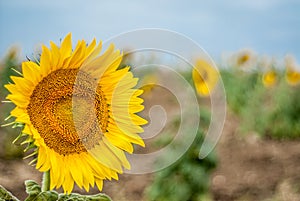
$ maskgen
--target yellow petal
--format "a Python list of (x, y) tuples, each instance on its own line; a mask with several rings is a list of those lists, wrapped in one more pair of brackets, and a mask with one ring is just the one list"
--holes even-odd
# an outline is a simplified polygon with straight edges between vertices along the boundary
[(127, 138), (123, 136), (122, 137), (120, 136), (110, 135), (106, 134), (108, 135), (105, 135), (110, 143), (122, 150), (123, 150), (129, 153), (133, 153), (133, 147), (131, 143), (126, 140), (128, 140)]
[(26, 61), (28, 62), (23, 62), (22, 65), (22, 71), (25, 79), (30, 80), (34, 83), (38, 83), (41, 79), (41, 76), (39, 72), (39, 66), (35, 63), (31, 61)]
[(74, 185), (74, 181), (70, 172), (69, 169), (65, 168), (65, 169), (64, 173), (65, 177), (64, 181), (62, 185), (64, 190), (64, 193), (70, 194), (72, 192)]
[(85, 56), (85, 58), (89, 57), (93, 52), (96, 46), (96, 39), (93, 39), (93, 40), (90, 44), (86, 49)]
[(42, 76), (45, 77), (49, 74), (49, 71), (50, 73), (52, 69), (51, 65), (52, 67), (52, 57), (50, 53), (50, 51), (47, 47), (43, 45), (42, 48), (42, 52), (40, 60), (40, 68)]
[(115, 154), (122, 163), (122, 166), (126, 168), (126, 169), (130, 169), (130, 165), (123, 151), (118, 148), (114, 146), (113, 146), (104, 136), (103, 141), (108, 148)]
[(70, 156), (66, 156), (66, 163), (68, 164), (72, 177), (77, 184), (80, 188), (83, 186), (83, 177), (82, 172), (83, 174), (81, 167), (82, 164), (81, 164), (77, 162), (79, 159), (78, 154), (74, 154)]
[(99, 190), (101, 191), (103, 187), (103, 180), (101, 179), (97, 179), (96, 182), (96, 184)]
[(38, 156), (36, 167), (36, 169), (40, 169), (45, 163), (47, 158), (47, 155), (44, 148), (43, 147), (39, 147)]
[(87, 151), (95, 158), (95, 159), (103, 165), (118, 172), (122, 172), (122, 167), (120, 162), (116, 157), (102, 141), (99, 141), (99, 144), (94, 146), (95, 147)]
[(62, 66), (66, 59), (70, 57), (72, 52), (72, 41), (71, 43), (72, 36), (70, 32), (65, 38), (61, 44), (60, 51), (61, 58), (59, 64), (58, 62), (58, 66)]
[(16, 105), (22, 108), (26, 108), (29, 103), (29, 102), (28, 98), (19, 94), (9, 94), (7, 97), (8, 100), (10, 100)]
[(72, 55), (70, 60), (69, 64), (64, 64), (67, 65), (71, 67), (76, 67), (76, 68), (80, 67), (80, 66), (83, 61), (85, 54), (85, 41), (80, 41), (82, 42), (78, 42), (78, 44), (75, 49), (75, 50)]
[(60, 164), (61, 166), (61, 161), (59, 160), (61, 156), (55, 152), (51, 149), (49, 149), (49, 157), (51, 162), (50, 177), (50, 189), (53, 189), (56, 185), (58, 182), (59, 178), (61, 175), (61, 171)]
[(91, 66), (92, 61), (99, 55), (102, 49), (102, 42), (100, 41), (99, 45), (93, 50), (83, 63), (82, 66), (82, 67)]
[(60, 62), (60, 51), (58, 47), (57, 48), (56, 44), (51, 41), (50, 42), (51, 49), (52, 51), (51, 50), (52, 56), (52, 71), (59, 69), (62, 66), (59, 66)]

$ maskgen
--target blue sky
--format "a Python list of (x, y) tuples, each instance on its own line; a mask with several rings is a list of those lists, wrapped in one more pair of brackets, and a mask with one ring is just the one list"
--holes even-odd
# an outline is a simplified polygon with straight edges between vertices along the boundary
[(50, 39), (57, 42), (69, 32), (73, 32), (73, 40), (84, 39), (88, 41), (95, 37), (104, 41), (120, 33), (139, 28), (158, 28), (169, 29), (183, 34), (197, 42), (214, 58), (219, 58), (222, 53), (235, 51), (245, 48), (250, 48), (260, 54), (282, 57), (287, 53), (291, 53), (296, 56), (298, 64), (300, 60), (300, 1), (294, 0), (242, 0), (238, 1), (230, 0), (224, 1), (220, 0), (204, 1), (174, 1), (170, 0), (162, 1), (141, 1), (135, 0), (131, 1), (73, 0), (62, 1), (58, 0), (45, 1), (31, 0), (0, 0), (0, 56), (2, 57), (11, 45), (18, 44), (22, 51), (22, 56), (31, 54), (40, 43), (49, 44)]

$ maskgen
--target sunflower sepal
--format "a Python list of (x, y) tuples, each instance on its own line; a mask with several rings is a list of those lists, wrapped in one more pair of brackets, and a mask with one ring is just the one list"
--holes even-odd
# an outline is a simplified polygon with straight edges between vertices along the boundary
[(24, 123), (16, 122), (15, 121), (12, 127), (13, 128), (23, 128), (24, 127)]
[(13, 141), (12, 144), (17, 144), (17, 140), (18, 142), (21, 138), (27, 136), (25, 134), (21, 132)]
[[(25, 138), (27, 139), (23, 141), (18, 145), (23, 145), (27, 144), (28, 145), (24, 148), (24, 152), (28, 152), (30, 150), (35, 149), (37, 148), (35, 144), (34, 143), (34, 139), (32, 139), (32, 137), (22, 132), (13, 140), (12, 144), (18, 144), (16, 143), (22, 139), (20, 138)], [(30, 156), (25, 156), (24, 159), (31, 157), (31, 153)], [(22, 127), (20, 126), (22, 130), (24, 126), (23, 124)], [(35, 154), (37, 154), (36, 150), (35, 152), (34, 150)], [(33, 154), (32, 156), (34, 156)]]
[[(34, 141), (30, 141), (29, 143), (28, 141), (26, 148), (25, 147), (24, 152), (26, 152), (32, 149), (35, 149), (36, 148), (36, 144), (35, 146)], [(31, 140), (32, 140), (32, 139), (31, 138)]]

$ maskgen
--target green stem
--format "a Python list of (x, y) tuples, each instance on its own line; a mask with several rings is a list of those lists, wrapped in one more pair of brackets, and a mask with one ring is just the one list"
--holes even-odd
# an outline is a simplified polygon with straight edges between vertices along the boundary
[(42, 186), (42, 191), (46, 191), (50, 190), (50, 171), (46, 171), (46, 173), (45, 171), (43, 175)]

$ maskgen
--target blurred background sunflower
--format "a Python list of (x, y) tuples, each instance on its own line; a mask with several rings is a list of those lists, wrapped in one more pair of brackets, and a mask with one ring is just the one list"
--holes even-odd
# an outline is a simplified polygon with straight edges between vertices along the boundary
[(263, 74), (262, 79), (263, 83), (265, 87), (270, 87), (275, 85), (277, 81), (278, 77), (277, 79), (278, 76), (276, 72), (277, 71), (271, 70), (269, 70)]
[(197, 93), (201, 96), (210, 96), (218, 82), (219, 78), (219, 74), (217, 70), (214, 66), (207, 61), (203, 60), (197, 60), (192, 72), (192, 76)]

